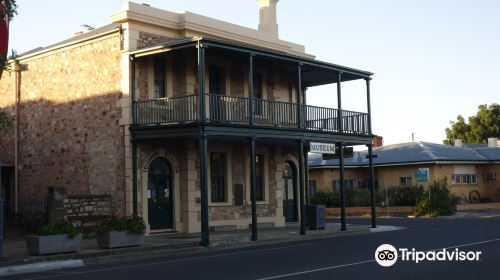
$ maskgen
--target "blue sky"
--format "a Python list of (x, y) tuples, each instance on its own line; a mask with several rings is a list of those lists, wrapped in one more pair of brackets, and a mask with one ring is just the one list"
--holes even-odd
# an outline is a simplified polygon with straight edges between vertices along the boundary
[[(492, 0), (351, 0), (347, 1), (333, 0), (300, 1), (295, 0), (281, 0), (278, 4), (278, 19), (280, 38), (305, 45), (307, 52), (316, 55), (317, 59), (373, 72), (372, 91), (372, 113), (374, 133), (383, 136), (386, 144), (412, 141), (411, 135), (415, 132), (415, 140), (440, 143), (445, 137), (444, 129), (459, 113), (467, 117), (476, 113), (478, 104), (500, 103), (500, 1)], [(96, 0), (78, 1), (56, 0), (41, 1), (35, 0), (18, 0), (19, 14), (11, 23), (10, 48), (22, 52), (41, 46), (45, 46), (71, 37), (74, 32), (83, 31), (82, 24), (98, 27), (109, 23), (109, 16), (122, 8), (123, 0)], [(151, 6), (177, 12), (186, 10), (255, 29), (258, 24), (258, 8), (255, 0), (186, 0), (178, 1), (143, 0)], [(356, 111), (366, 111), (366, 103), (364, 82), (348, 82), (343, 85), (343, 108)], [(308, 104), (336, 107), (336, 90), (334, 85), (308, 90)]]

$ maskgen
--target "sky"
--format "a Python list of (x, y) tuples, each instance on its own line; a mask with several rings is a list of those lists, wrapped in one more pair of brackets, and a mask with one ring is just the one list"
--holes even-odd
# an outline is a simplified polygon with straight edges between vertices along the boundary
[[(305, 45), (306, 52), (315, 55), (317, 59), (375, 73), (371, 85), (371, 98), (373, 133), (384, 137), (384, 144), (407, 142), (414, 140), (441, 143), (445, 138), (445, 129), (460, 114), (467, 117), (475, 114), (480, 104), (500, 103), (500, 0), (348, 0), (318, 0), (312, 1), (280, 0), (277, 13), (280, 39)], [(46, 46), (71, 37), (75, 32), (84, 31), (83, 24), (99, 27), (110, 23), (109, 16), (122, 8), (124, 0), (93, 0), (79, 1), (57, 0), (17, 0), (19, 13), (11, 22), (9, 47), (20, 53), (39, 47)], [(216, 1), (198, 0), (142, 0), (151, 6), (175, 12), (188, 11), (252, 28), (258, 28), (258, 8), (255, 0), (220, 0)], [(366, 112), (366, 89), (364, 81), (342, 83), (342, 109)], [(308, 89), (308, 104), (326, 107), (336, 107), (336, 85), (330, 85)]]

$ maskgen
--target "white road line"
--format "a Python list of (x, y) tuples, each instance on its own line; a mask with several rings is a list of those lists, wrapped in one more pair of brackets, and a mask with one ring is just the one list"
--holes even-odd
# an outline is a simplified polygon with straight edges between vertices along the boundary
[[(255, 279), (258, 280), (268, 280), (273, 279), (284, 278), (292, 276), (301, 275), (311, 273), (328, 270), (346, 267), (375, 262), (375, 258), (371, 260), (368, 260), (351, 263), (333, 266), (326, 267), (315, 269), (285, 274)], [(446, 249), (466, 247), (477, 245), (494, 242), (500, 241), (500, 237), (495, 239), (488, 240), (475, 242), (446, 247), (436, 249), (428, 250), (425, 252), (436, 251)]]
[(345, 264), (327, 267), (310, 270), (280, 275), (263, 278), (259, 278), (256, 280), (265, 280), (282, 278), (299, 275), (311, 273), (328, 270), (345, 267), (374, 262), (376, 261), (374, 260), (366, 260), (368, 261), (363, 261)]
[(108, 271), (119, 270), (131, 268), (135, 268), (161, 264), (176, 263), (188, 261), (208, 259), (221, 257), (228, 256), (249, 254), (253, 253), (266, 252), (276, 250), (281, 250), (285, 249), (294, 248), (313, 245), (313, 243), (303, 243), (305, 244), (300, 244), (288, 246), (277, 247), (264, 249), (260, 249), (248, 251), (237, 252), (221, 254), (205, 256), (179, 259), (166, 261), (148, 263), (135, 265), (114, 267), (101, 269), (81, 271), (71, 273), (70, 271), (65, 275), (52, 275), (30, 278), (26, 278), (26, 280), (44, 279), (60, 277), (68, 277), (74, 275), (79, 275), (83, 274), (99, 272)]

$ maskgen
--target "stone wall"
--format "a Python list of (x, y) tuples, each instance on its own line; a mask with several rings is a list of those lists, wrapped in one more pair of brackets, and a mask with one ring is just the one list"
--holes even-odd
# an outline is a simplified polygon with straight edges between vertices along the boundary
[(139, 38), (137, 42), (137, 47), (138, 49), (158, 44), (174, 38), (169, 38), (169, 37), (157, 34), (145, 32), (141, 31), (140, 33), (139, 31)]
[(108, 216), (112, 216), (115, 215), (115, 209), (112, 196), (108, 194), (95, 195), (89, 194), (72, 194), (68, 195), (66, 187), (49, 187), (48, 192), (47, 201), (48, 221), (52, 222), (59, 219), (65, 219), (69, 218), (73, 221), (85, 217), (92, 218)]
[(88, 216), (112, 216), (114, 213), (113, 201), (111, 195), (107, 194), (99, 195), (95, 195), (83, 194), (81, 195), (70, 195), (65, 199), (63, 201), (67, 216), (75, 216), (79, 217)]
[[(20, 105), (19, 110), (20, 143), (19, 148), (19, 203), (36, 198), (43, 198), (47, 196), (47, 187), (53, 185), (67, 186), (68, 194), (89, 194), (98, 195), (106, 193), (111, 195), (118, 208), (117, 214), (121, 214), (125, 203), (124, 146), (123, 127), (118, 124), (122, 113), (118, 103), (121, 97), (120, 36), (117, 30), (117, 33), (61, 49), (57, 49), (28, 59), (21, 59), (21, 63), (27, 65), (29, 70), (22, 72)], [(13, 78), (6, 74), (0, 82), (0, 106), (11, 112), (14, 106), (13, 91)], [(0, 136), (2, 151), (14, 151), (11, 131)], [(8, 154), (7, 162), (13, 162), (12, 155)]]

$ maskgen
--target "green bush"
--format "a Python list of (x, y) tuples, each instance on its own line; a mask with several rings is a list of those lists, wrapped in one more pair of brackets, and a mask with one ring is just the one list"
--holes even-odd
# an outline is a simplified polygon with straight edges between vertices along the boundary
[(380, 200), (381, 206), (386, 207), (387, 205), (387, 198), (388, 200), (389, 206), (415, 206), (417, 199), (424, 193), (423, 186), (412, 186), (410, 187), (394, 187), (388, 188), (386, 197), (385, 189), (381, 190), (378, 194)]
[(370, 192), (365, 189), (352, 189), (348, 188), (350, 189), (346, 189), (345, 193), (346, 197), (346, 206), (351, 207), (365, 207), (370, 206)]
[(432, 217), (448, 215), (452, 215), (455, 211), (454, 205), (455, 199), (451, 194), (447, 186), (447, 182), (446, 178), (434, 182), (429, 188), (430, 190), (430, 197), (429, 195), (429, 191), (424, 192), (421, 196), (417, 199), (415, 207), (415, 214), (418, 216), (427, 216)]
[[(370, 193), (368, 190), (360, 188), (356, 189), (346, 188), (345, 191), (345, 195), (346, 207), (366, 207), (370, 206)], [(340, 192), (335, 190), (333, 191), (317, 191), (311, 198), (311, 204), (316, 205), (326, 205), (326, 207), (340, 207)]]
[(126, 220), (126, 226), (127, 232), (134, 234), (144, 234), (146, 227), (143, 219), (142, 218), (142, 217), (137, 216), (133, 216), (127, 219)]
[(131, 216), (133, 217), (121, 218), (112, 217), (108, 219), (100, 221), (97, 226), (96, 230), (98, 235), (101, 235), (111, 231), (126, 231), (132, 234), (144, 234), (146, 226), (142, 218), (137, 216)]
[(320, 190), (315, 193), (311, 198), (311, 204), (316, 205), (324, 205), (327, 207), (338, 207), (339, 201), (339, 196), (338, 192), (322, 191)]
[(75, 236), (79, 234), (79, 232), (73, 224), (65, 220), (59, 220), (57, 221), (49, 224), (41, 228), (37, 233), (40, 236), (54, 235), (63, 234), (67, 234), (70, 238), (74, 238)]

